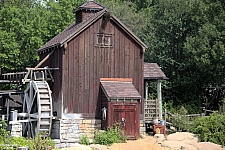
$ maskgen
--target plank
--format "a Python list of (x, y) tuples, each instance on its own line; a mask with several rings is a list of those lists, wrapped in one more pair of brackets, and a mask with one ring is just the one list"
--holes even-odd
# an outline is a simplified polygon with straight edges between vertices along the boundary
[(94, 45), (94, 41), (95, 43), (94, 38), (95, 34), (94, 33), (94, 26), (92, 26), (94, 25), (90, 26), (90, 33), (89, 37), (90, 35), (89, 46), (90, 48), (89, 49), (90, 53), (89, 51), (90, 55), (89, 60), (89, 73), (90, 71), (89, 78), (89, 94), (88, 101), (89, 99), (88, 107), (89, 109), (88, 108), (89, 112), (87, 113), (94, 113), (94, 106), (93, 108), (94, 103), (93, 99), (92, 99), (94, 95), (94, 50), (95, 52), (94, 48), (95, 50)]

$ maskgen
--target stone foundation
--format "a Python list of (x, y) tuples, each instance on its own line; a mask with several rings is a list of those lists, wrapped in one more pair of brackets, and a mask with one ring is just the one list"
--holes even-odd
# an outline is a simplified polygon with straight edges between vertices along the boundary
[(51, 138), (56, 139), (55, 141), (56, 143), (56, 148), (58, 148), (67, 147), (79, 142), (82, 135), (85, 134), (89, 137), (87, 138), (93, 138), (95, 130), (97, 129), (101, 129), (101, 120), (93, 119), (83, 119), (81, 115), (79, 114), (64, 114), (62, 118), (63, 119), (54, 119), (53, 122), (51, 136)]
[(10, 134), (11, 136), (20, 137), (22, 136), (22, 123), (12, 122), (10, 122), (9, 129), (11, 131)]
[(143, 120), (140, 120), (140, 135), (145, 135), (146, 134), (146, 130), (145, 123)]
[[(94, 137), (94, 133), (96, 129), (100, 130), (101, 128), (101, 120), (99, 119), (83, 119), (81, 115), (82, 114), (64, 114), (62, 118), (59, 119), (55, 118), (52, 120), (51, 138), (54, 139), (56, 148), (60, 148), (72, 146), (74, 144), (79, 142), (80, 141), (80, 137), (84, 134), (86, 134), (89, 139), (92, 139)], [(20, 123), (14, 123), (14, 122), (10, 124), (11, 134), (13, 136), (22, 136), (22, 124)], [(146, 130), (145, 124), (143, 120), (140, 120), (140, 134), (145, 136)]]

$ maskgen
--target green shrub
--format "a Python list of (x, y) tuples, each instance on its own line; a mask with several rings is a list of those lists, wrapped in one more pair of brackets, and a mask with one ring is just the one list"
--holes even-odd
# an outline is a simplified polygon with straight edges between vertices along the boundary
[(213, 113), (209, 116), (200, 118), (194, 121), (191, 128), (191, 132), (198, 136), (199, 140), (203, 142), (212, 142), (216, 144), (218, 144), (224, 146), (225, 144), (225, 115), (222, 115)]
[(11, 140), (9, 136), (9, 131), (7, 131), (6, 127), (7, 129), (7, 125), (5, 121), (3, 120), (1, 120), (0, 123), (0, 142), (1, 146), (3, 144), (10, 144), (10, 140)]
[(24, 137), (11, 137), (11, 143), (10, 141), (11, 144), (16, 146), (17, 147), (29, 146), (28, 145), (28, 139)]
[(94, 135), (94, 143), (96, 144), (100, 144), (109, 146), (113, 144), (113, 143), (117, 143), (126, 142), (127, 138), (126, 138), (124, 130), (123, 131), (118, 123), (115, 123), (113, 126), (106, 129), (104, 130), (106, 131), (101, 132), (98, 130), (97, 129)]
[(50, 137), (42, 137), (40, 136), (42, 135), (38, 134), (35, 139), (33, 139), (29, 140), (28, 147), (29, 145), (29, 150), (49, 150), (53, 149), (55, 144)]
[(80, 144), (85, 145), (90, 145), (90, 142), (86, 134), (83, 134), (80, 139)]
[(55, 144), (54, 141), (50, 140), (52, 139), (48, 137), (43, 137), (43, 138), (39, 135), (34, 139), (27, 139), (23, 137), (12, 137), (9, 135), (9, 131), (7, 131), (7, 125), (4, 120), (1, 120), (0, 123), (0, 150), (6, 150), (15, 149), (17, 147), (28, 146), (29, 148), (29, 150), (48, 150), (53, 149)]
[(189, 118), (187, 115), (188, 112), (187, 111), (182, 105), (181, 108), (177, 111), (178, 112), (171, 117), (171, 122), (175, 128), (176, 127), (178, 130), (179, 131), (189, 131), (189, 129), (191, 126)]

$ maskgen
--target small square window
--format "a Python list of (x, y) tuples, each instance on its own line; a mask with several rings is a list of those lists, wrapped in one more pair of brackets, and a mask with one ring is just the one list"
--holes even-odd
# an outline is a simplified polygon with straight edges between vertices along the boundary
[(97, 33), (96, 36), (96, 40), (95, 45), (98, 46), (112, 46), (112, 34), (105, 34)]

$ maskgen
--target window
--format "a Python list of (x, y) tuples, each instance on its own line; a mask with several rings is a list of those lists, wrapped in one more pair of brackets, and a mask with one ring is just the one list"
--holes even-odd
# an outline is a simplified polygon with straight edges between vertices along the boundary
[(111, 37), (113, 37), (112, 34), (107, 34), (97, 33), (95, 37), (96, 38), (95, 42), (95, 46), (107, 47), (111, 47), (112, 45), (113, 38)]

